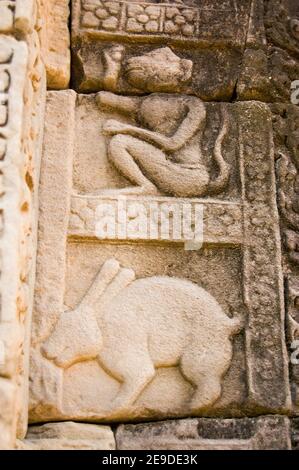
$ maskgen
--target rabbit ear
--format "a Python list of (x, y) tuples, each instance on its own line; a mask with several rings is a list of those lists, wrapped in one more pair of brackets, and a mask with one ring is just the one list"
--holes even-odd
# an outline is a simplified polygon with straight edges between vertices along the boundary
[(116, 276), (120, 269), (120, 265), (118, 261), (112, 258), (106, 261), (97, 275), (93, 283), (85, 296), (81, 302), (80, 307), (89, 307), (94, 306), (97, 301), (103, 294), (112, 280)]
[(187, 81), (191, 79), (192, 75), (193, 67), (193, 63), (191, 60), (183, 59), (182, 58), (180, 66), (182, 73), (182, 79), (183, 81)]
[(97, 315), (99, 319), (104, 311), (109, 308), (109, 305), (113, 299), (115, 297), (123, 290), (133, 282), (136, 278), (134, 270), (126, 268), (121, 268), (114, 278), (112, 280), (105, 290), (101, 296), (99, 304), (97, 310)]

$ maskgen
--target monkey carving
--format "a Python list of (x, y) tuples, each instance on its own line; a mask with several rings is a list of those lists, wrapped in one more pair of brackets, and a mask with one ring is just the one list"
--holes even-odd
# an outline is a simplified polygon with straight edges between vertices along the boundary
[[(222, 107), (222, 121), (214, 148), (213, 157), (217, 170), (217, 175), (212, 179), (202, 154), (201, 143), (206, 121), (206, 110), (203, 101), (198, 97), (180, 93), (182, 85), (192, 79), (193, 62), (176, 56), (168, 46), (152, 51), (141, 56), (128, 58), (124, 66), (124, 75), (127, 81), (136, 91), (150, 93), (144, 96), (122, 96), (106, 91), (99, 92), (96, 98), (99, 108), (113, 111), (130, 118), (131, 124), (114, 119), (109, 119), (103, 124), (102, 133), (107, 136), (107, 153), (110, 161), (120, 174), (127, 178), (133, 186), (119, 189), (107, 189), (96, 192), (96, 195), (107, 194), (164, 194), (177, 197), (199, 197), (221, 193), (229, 183), (230, 169), (222, 154), (223, 142), (228, 132), (228, 117), (225, 107)], [(116, 70), (120, 70), (120, 57), (123, 50), (113, 48), (112, 52), (106, 50), (106, 62), (111, 65), (106, 69), (106, 81), (110, 83), (113, 77), (116, 85), (117, 75)], [(108, 88), (115, 90), (111, 83)]]

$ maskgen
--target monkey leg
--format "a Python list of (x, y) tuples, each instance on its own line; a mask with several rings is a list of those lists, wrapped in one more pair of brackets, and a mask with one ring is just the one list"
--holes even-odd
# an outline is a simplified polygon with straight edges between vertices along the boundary
[(121, 174), (126, 177), (129, 181), (137, 186), (136, 188), (125, 188), (122, 190), (118, 190), (119, 192), (133, 194), (131, 193), (142, 194), (142, 193), (149, 194), (157, 194), (157, 187), (145, 176), (138, 163), (138, 157), (142, 154), (144, 158), (148, 159), (149, 163), (155, 152), (158, 152), (163, 155), (159, 156), (165, 159), (164, 153), (151, 145), (138, 139), (125, 135), (116, 135), (111, 140), (109, 144), (108, 151), (109, 158), (110, 160)]
[(157, 188), (165, 193), (181, 197), (193, 197), (202, 195), (207, 192), (209, 180), (209, 176), (204, 166), (200, 164), (198, 168), (186, 168), (169, 160), (164, 152), (155, 146), (134, 137), (126, 135), (116, 135), (111, 140), (109, 146), (109, 155), (110, 159), (118, 170), (133, 183), (144, 190), (144, 193), (154, 192), (157, 193)]

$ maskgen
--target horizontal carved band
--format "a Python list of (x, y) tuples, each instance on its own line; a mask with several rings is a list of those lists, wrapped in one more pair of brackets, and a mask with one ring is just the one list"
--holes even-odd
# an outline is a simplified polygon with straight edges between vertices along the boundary
[[(211, 6), (196, 8), (187, 5), (163, 3), (158, 4), (149, 2), (119, 1), (104, 1), (91, 2), (87, 0), (81, 0), (77, 18), (79, 29), (96, 33), (99, 37), (109, 35), (142, 37), (147, 38), (157, 38), (166, 37), (182, 41), (190, 40), (194, 43), (200, 39), (209, 40), (213, 37), (223, 40), (236, 40), (241, 33), (235, 29), (239, 21), (240, 12), (231, 6), (230, 8), (211, 8)], [(229, 23), (230, 27), (225, 26)]]
[[(71, 213), (68, 236), (79, 238), (94, 238), (126, 240), (150, 240), (154, 241), (165, 240), (182, 243), (191, 239), (186, 235), (189, 215), (191, 215), (191, 231), (196, 231), (196, 211), (203, 210), (203, 241), (207, 243), (238, 245), (243, 243), (242, 226), (242, 211), (240, 203), (197, 199), (191, 200), (178, 198), (173, 202), (173, 198), (159, 197), (136, 198), (132, 197), (121, 198), (113, 197), (97, 197), (73, 196), (71, 202)], [(117, 228), (113, 234), (105, 236), (100, 234), (96, 227), (97, 223), (105, 222), (105, 218), (107, 223), (116, 224)], [(138, 230), (134, 229), (141, 219), (145, 222), (145, 233), (140, 229), (138, 237)], [(181, 225), (180, 229), (175, 234), (177, 225)], [(185, 221), (185, 234), (183, 227)], [(182, 236), (177, 236), (179, 231)]]

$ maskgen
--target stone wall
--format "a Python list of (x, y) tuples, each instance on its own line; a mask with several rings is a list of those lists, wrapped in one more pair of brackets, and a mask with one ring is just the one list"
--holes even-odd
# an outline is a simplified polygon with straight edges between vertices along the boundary
[[(1, 299), (0, 332), (1, 359), (0, 372), (0, 448), (11, 448), (14, 444), (16, 437), (23, 438), (27, 432), (28, 412), (28, 389), (31, 318), (33, 302), (33, 289), (35, 281), (35, 273), (37, 238), (38, 192), (46, 94), (46, 75), (44, 61), (49, 69), (49, 86), (54, 86), (52, 75), (65, 73), (65, 80), (59, 84), (67, 87), (67, 77), (69, 73), (67, 39), (60, 39), (66, 43), (64, 55), (67, 59), (57, 57), (56, 64), (53, 58), (53, 49), (50, 44), (51, 37), (45, 32), (48, 21), (42, 0), (0, 0), (0, 143), (1, 187)], [(66, 22), (67, 16), (63, 14), (61, 24), (57, 20), (55, 28), (68, 31)], [(67, 2), (60, 2), (62, 7), (67, 11)], [(58, 9), (59, 2), (52, 1)]]
[(0, 1), (0, 49), (1, 53), (0, 68), (0, 86), (1, 102), (0, 106), (1, 202), (1, 299), (0, 334), (1, 343), (0, 388), (0, 435), (1, 447), (12, 447), (17, 432), (24, 438), (27, 426), (29, 333), (31, 326), (31, 319), (35, 264), (37, 213), (37, 192), (38, 186), (41, 143), (43, 130), (45, 96), (46, 90), (44, 69), (40, 56), (40, 43), (37, 28), (40, 16), (39, 6), (30, 0), (24, 1)]
[(288, 449), (298, 447), (299, 377), (298, 373), (299, 307), (298, 105), (292, 104), (291, 91), (299, 77), (299, 12), (296, 0), (168, 0), (71, 0), (0, 0), (0, 158), (2, 231), (1, 236), (1, 297), (0, 344), (5, 354), (0, 375), (0, 447), (26, 449)]

